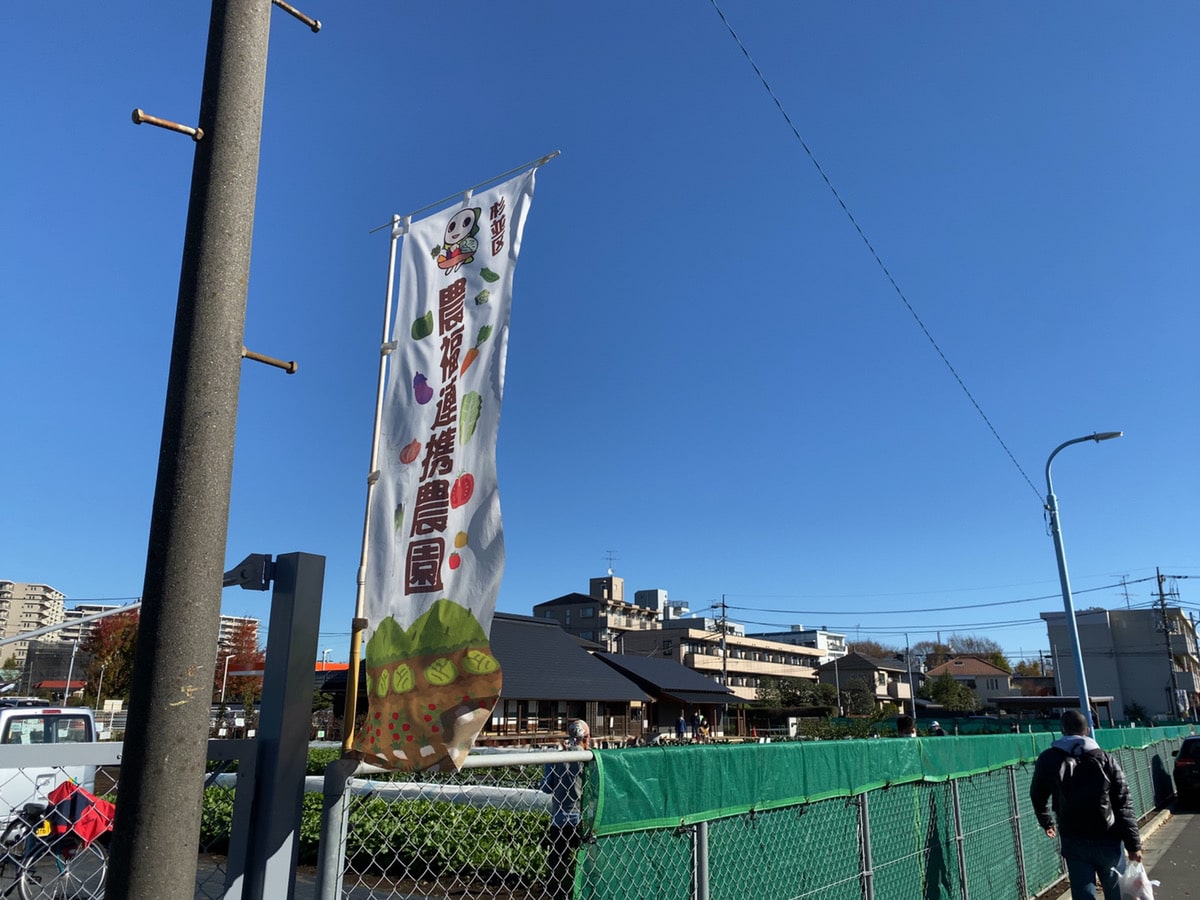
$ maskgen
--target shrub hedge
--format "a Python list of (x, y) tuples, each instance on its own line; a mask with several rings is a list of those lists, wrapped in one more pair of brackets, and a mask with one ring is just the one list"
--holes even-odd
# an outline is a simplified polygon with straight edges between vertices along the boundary
[[(392, 801), (375, 797), (351, 803), (345, 862), (359, 872), (383, 875), (425, 870), (433, 874), (470, 871), (482, 874), (534, 878), (546, 868), (546, 853), (542, 843), (549, 817), (542, 813), (483, 808), (423, 800)], [(232, 827), (234, 790), (216, 785), (205, 790), (201, 824), (200, 846), (203, 853), (227, 854)], [(320, 793), (304, 794), (299, 835), (299, 863), (311, 866), (317, 862), (323, 799)], [(341, 755), (338, 748), (309, 750), (307, 773), (322, 776), (327, 765)], [(402, 772), (379, 779), (411, 777)]]

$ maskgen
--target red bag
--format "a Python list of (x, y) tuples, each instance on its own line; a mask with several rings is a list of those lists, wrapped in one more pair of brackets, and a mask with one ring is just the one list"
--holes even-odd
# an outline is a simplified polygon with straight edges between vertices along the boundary
[(94, 795), (73, 782), (67, 781), (56, 786), (47, 796), (51, 804), (50, 819), (55, 838), (71, 834), (80, 839), (85, 846), (111, 829), (116, 810), (113, 804)]

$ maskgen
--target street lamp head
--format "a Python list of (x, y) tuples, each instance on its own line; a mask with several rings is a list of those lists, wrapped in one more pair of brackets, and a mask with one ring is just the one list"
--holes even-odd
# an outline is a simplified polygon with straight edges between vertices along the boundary
[(1106, 432), (1093, 434), (1091, 438), (1097, 442), (1123, 437), (1123, 432), (1119, 431), (1113, 432)]

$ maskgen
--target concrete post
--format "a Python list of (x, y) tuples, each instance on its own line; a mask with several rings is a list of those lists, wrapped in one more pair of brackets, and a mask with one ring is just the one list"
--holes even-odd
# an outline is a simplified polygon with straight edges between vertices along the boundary
[(109, 900), (188, 900), (194, 896), (208, 721), (216, 654), (259, 154), (271, 0), (213, 0), (198, 124), (205, 136), (196, 144), (172, 351), (121, 780), (106, 892)]

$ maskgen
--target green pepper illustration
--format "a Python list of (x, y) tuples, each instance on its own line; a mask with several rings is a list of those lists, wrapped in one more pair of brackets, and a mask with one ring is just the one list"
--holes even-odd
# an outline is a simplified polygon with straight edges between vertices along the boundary
[(490, 283), (493, 283), (499, 280), (500, 276), (488, 268), (484, 267), (480, 272), (481, 277), (486, 281)]
[(421, 316), (414, 319), (411, 329), (411, 335), (414, 340), (419, 340), (433, 333), (434, 327), (432, 309)]

